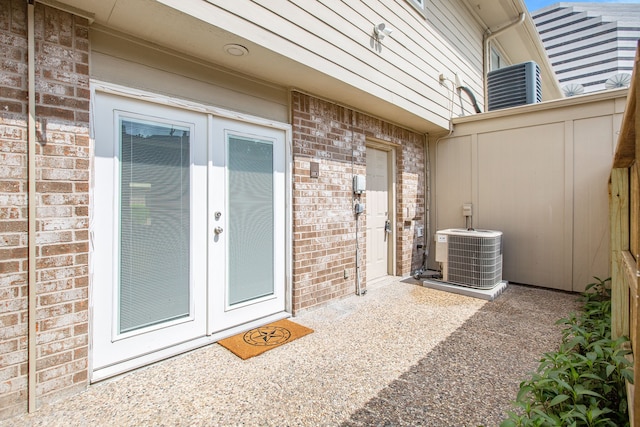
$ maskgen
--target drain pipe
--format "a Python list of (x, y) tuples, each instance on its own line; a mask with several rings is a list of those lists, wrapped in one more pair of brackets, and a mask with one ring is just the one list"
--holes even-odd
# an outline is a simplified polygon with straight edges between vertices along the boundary
[(361, 296), (366, 294), (367, 290), (362, 290), (361, 283), (361, 251), (359, 245), (359, 220), (361, 215), (363, 211), (359, 193), (358, 198), (356, 203), (354, 204), (356, 221), (356, 254), (355, 265), (356, 287), (356, 295)]
[(28, 192), (27, 202), (28, 206), (28, 412), (33, 413), (36, 409), (36, 278), (36, 152), (36, 140), (35, 101), (35, 20), (34, 16), (35, 0), (27, 0), (27, 12), (28, 62), (28, 131), (27, 135), (28, 141), (28, 166), (27, 170)]
[(482, 112), (473, 93), (470, 88), (469, 88), (465, 86), (458, 86), (457, 89), (462, 91), (466, 93), (470, 100), (474, 108), (476, 113), (480, 113)]
[(425, 229), (423, 233), (424, 237), (423, 241), (424, 249), (422, 271), (423, 272), (428, 269), (428, 259), (430, 251), (431, 231), (431, 193), (432, 189), (431, 184), (430, 156), (429, 149), (429, 134), (425, 133), (423, 137), (424, 139), (425, 167)]
[(524, 23), (526, 15), (525, 13), (521, 13), (518, 18), (518, 19), (493, 33), (488, 29), (485, 31), (483, 43), (483, 68), (484, 98), (485, 110), (487, 110), (488, 101), (488, 97), (487, 93), (488, 89), (487, 82), (487, 76), (489, 71), (490, 53), (490, 43), (494, 38), (515, 27)]

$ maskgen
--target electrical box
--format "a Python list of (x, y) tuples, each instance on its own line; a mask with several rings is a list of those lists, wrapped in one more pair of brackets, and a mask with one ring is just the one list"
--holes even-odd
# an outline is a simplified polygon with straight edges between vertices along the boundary
[(319, 176), (319, 163), (315, 162), (311, 162), (310, 165), (310, 177), (313, 178), (318, 178)]
[(356, 194), (361, 194), (365, 192), (366, 188), (366, 177), (363, 175), (356, 175), (354, 176), (353, 177), (353, 192)]
[(362, 203), (356, 203), (355, 206), (355, 213), (358, 214), (362, 214), (364, 211), (365, 205)]

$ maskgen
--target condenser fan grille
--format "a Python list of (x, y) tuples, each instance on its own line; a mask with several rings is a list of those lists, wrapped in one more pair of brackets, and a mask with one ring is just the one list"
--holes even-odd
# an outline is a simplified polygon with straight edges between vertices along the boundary
[(487, 230), (468, 230), (450, 229), (437, 231), (436, 261), (442, 262), (443, 272), (443, 280), (448, 283), (483, 289), (492, 289), (502, 281), (502, 232)]
[(488, 238), (468, 236), (457, 236), (453, 235), (449, 237), (449, 249), (448, 282), (456, 283), (479, 288), (492, 288), (502, 280), (501, 238)]
[(488, 111), (528, 104), (537, 103), (542, 101), (542, 83), (539, 65), (532, 61), (521, 63), (491, 71), (487, 75)]

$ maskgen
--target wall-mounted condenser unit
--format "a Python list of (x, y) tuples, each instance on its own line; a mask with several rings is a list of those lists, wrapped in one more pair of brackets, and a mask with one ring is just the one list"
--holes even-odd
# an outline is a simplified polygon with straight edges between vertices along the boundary
[(436, 242), (435, 255), (436, 261), (441, 263), (443, 281), (449, 283), (480, 289), (491, 289), (502, 282), (502, 232), (490, 230), (447, 229), (437, 231), (435, 237)]
[(530, 61), (502, 68), (488, 72), (487, 83), (488, 111), (511, 107), (541, 102), (542, 100), (542, 86), (539, 66), (534, 61)]

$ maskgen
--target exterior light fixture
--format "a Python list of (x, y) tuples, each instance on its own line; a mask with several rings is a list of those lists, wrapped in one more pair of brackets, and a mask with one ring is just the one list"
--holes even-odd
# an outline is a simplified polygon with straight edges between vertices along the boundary
[(227, 54), (238, 57), (244, 56), (248, 54), (249, 52), (247, 48), (241, 45), (237, 44), (227, 44), (225, 45), (224, 46), (224, 50)]
[(375, 26), (374, 27), (374, 31), (376, 38), (380, 41), (384, 39), (384, 37), (389, 35), (392, 33), (393, 29), (385, 24), (386, 23), (381, 23)]

